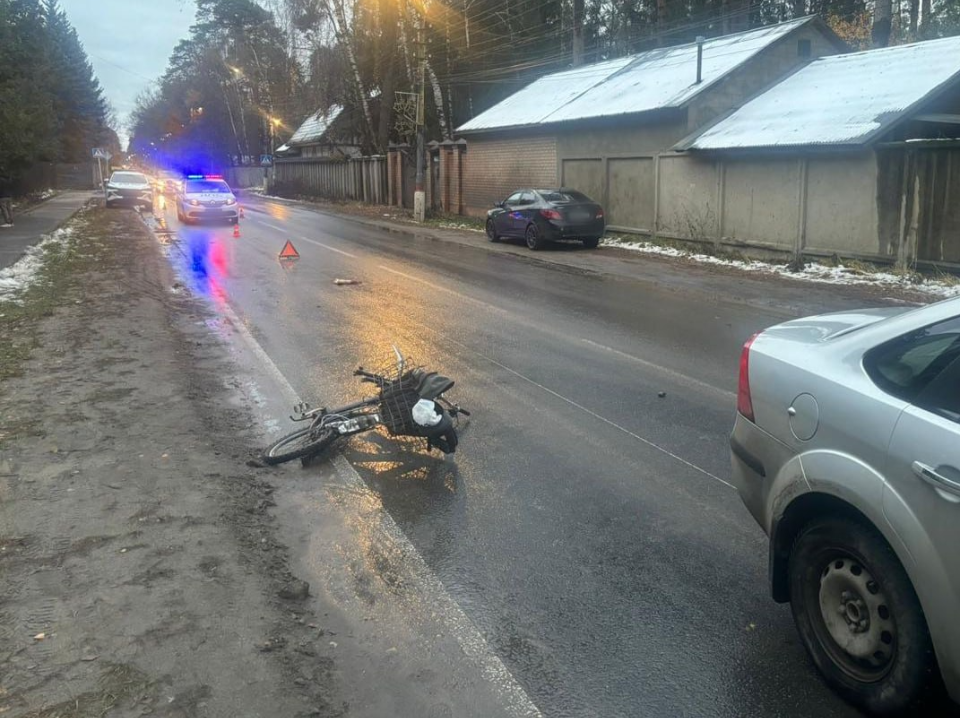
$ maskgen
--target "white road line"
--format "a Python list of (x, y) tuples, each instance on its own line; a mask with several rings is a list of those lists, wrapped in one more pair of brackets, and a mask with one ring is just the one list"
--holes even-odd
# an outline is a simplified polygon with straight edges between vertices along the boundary
[[(719, 396), (728, 401), (736, 398), (736, 394), (716, 387), (705, 382), (674, 370), (586, 338), (580, 338), (581, 342), (600, 350), (614, 354), (634, 362), (661, 374), (669, 377), (674, 381), (684, 386), (693, 386)], [(513, 317), (512, 313), (501, 308), (423, 279), (391, 268), (380, 264), (380, 269), (422, 284), (433, 289), (454, 295), (465, 300)], [(542, 329), (549, 332), (547, 328)]]
[(447, 342), (458, 345), (468, 352), (476, 355), (551, 395), (563, 401), (596, 419), (620, 431), (638, 441), (668, 456), (686, 466), (730, 488), (735, 489), (733, 485), (703, 468), (681, 457), (661, 446), (627, 429), (615, 422), (566, 397), (486, 355), (470, 348), (452, 338), (446, 337)]
[(288, 229), (277, 226), (265, 221), (261, 221), (262, 224), (270, 228), (278, 231), (285, 234), (288, 232)]
[[(480, 668), (482, 676), (495, 688), (509, 716), (530, 717), (542, 717), (540, 711), (501, 660), (492, 650), (480, 632), (431, 571), (422, 557), (387, 511), (380, 514), (383, 531), (402, 553), (413, 576), (419, 583), (421, 593), (426, 596), (426, 605), (434, 610), (455, 638), (466, 656), (474, 660)], [(225, 304), (220, 308), (268, 373), (280, 386), (291, 405), (298, 401), (300, 396), (229, 305)], [(358, 491), (366, 491), (366, 487), (359, 475), (343, 455), (338, 453), (332, 461), (343, 483)]]
[(593, 347), (609, 352), (666, 375), (672, 378), (681, 385), (692, 385), (704, 390), (718, 395), (727, 400), (735, 400), (737, 396), (733, 392), (721, 389), (702, 381), (684, 374), (611, 347), (598, 343), (586, 338), (581, 338), (582, 342)]
[(304, 241), (346, 256), (355, 259), (359, 257), (358, 255), (336, 248), (304, 236), (300, 236), (300, 239)]
[(498, 311), (504, 313), (508, 312), (490, 304), (463, 294), (445, 287), (438, 285), (419, 277), (408, 274), (381, 264), (379, 268), (385, 271), (405, 278), (417, 282), (433, 289), (451, 294), (467, 301), (475, 303)]
[[(304, 241), (312, 244), (354, 259), (360, 257), (354, 254), (326, 244), (312, 239), (302, 235), (297, 236), (298, 241)], [(289, 235), (289, 229), (280, 227), (265, 221), (261, 221), (263, 225), (280, 232)]]

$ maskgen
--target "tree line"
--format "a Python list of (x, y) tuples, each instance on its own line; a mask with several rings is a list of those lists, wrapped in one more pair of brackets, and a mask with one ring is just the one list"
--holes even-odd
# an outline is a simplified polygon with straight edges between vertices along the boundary
[(411, 140), (413, 129), (413, 104), (422, 77), (429, 138), (451, 138), (456, 127), (544, 73), (646, 50), (742, 30), (816, 13), (856, 50), (960, 33), (960, 0), (616, 0), (259, 0), (197, 0), (197, 23), (173, 53), (168, 70), (155, 87), (141, 97), (133, 124), (133, 138), (140, 152), (201, 159), (214, 165), (239, 156), (257, 156), (289, 136), (308, 114), (337, 104), (345, 108), (341, 117), (368, 152), (383, 152), (390, 142)]
[(0, 180), (16, 185), (31, 166), (38, 162), (78, 162), (89, 159), (92, 147), (106, 145), (120, 152), (116, 134), (110, 127), (112, 114), (87, 56), (75, 30), (55, 0), (0, 0)]

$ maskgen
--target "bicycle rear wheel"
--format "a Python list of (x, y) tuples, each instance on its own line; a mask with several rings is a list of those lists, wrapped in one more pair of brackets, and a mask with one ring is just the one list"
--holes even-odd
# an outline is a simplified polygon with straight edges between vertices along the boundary
[(297, 458), (318, 454), (334, 443), (339, 435), (336, 429), (329, 427), (319, 428), (307, 427), (285, 436), (266, 449), (263, 455), (264, 462), (269, 465), (277, 465)]

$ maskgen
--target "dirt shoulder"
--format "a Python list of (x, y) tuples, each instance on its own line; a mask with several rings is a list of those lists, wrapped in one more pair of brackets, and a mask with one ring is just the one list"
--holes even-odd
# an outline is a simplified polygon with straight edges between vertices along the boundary
[(269, 512), (274, 488), (259, 469), (248, 467), (251, 423), (225, 386), (222, 352), (208, 343), (203, 312), (187, 297), (170, 295), (170, 272), (152, 237), (134, 215), (93, 208), (74, 217), (72, 241), (50, 252), (37, 284), (24, 296), (24, 305), (0, 304), (0, 557), (0, 714), (11, 716), (106, 715), (327, 715), (344, 713), (323, 624), (306, 598), (306, 588), (289, 572), (287, 549), (280, 543)]

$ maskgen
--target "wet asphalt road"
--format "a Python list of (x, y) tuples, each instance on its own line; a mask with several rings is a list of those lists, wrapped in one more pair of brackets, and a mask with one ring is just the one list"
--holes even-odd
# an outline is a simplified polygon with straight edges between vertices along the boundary
[[(731, 488), (727, 439), (733, 420), (739, 348), (751, 333), (785, 318), (763, 305), (726, 304), (714, 296), (611, 277), (551, 263), (549, 252), (528, 257), (394, 233), (279, 202), (250, 199), (238, 240), (225, 228), (179, 228), (171, 209), (168, 213), (193, 290), (233, 309), (298, 393), (329, 405), (354, 400), (362, 388), (349, 373), (360, 363), (372, 368), (395, 343), (419, 363), (442, 370), (458, 382), (450, 397), (472, 411), (454, 465), (383, 439), (355, 439), (345, 454), (443, 584), (545, 715), (848, 715), (854, 713), (821, 683), (798, 641), (788, 608), (770, 601), (766, 580), (766, 539)], [(276, 256), (287, 238), (297, 246), (302, 258), (285, 269)], [(335, 278), (360, 279), (360, 285), (336, 287)]]

